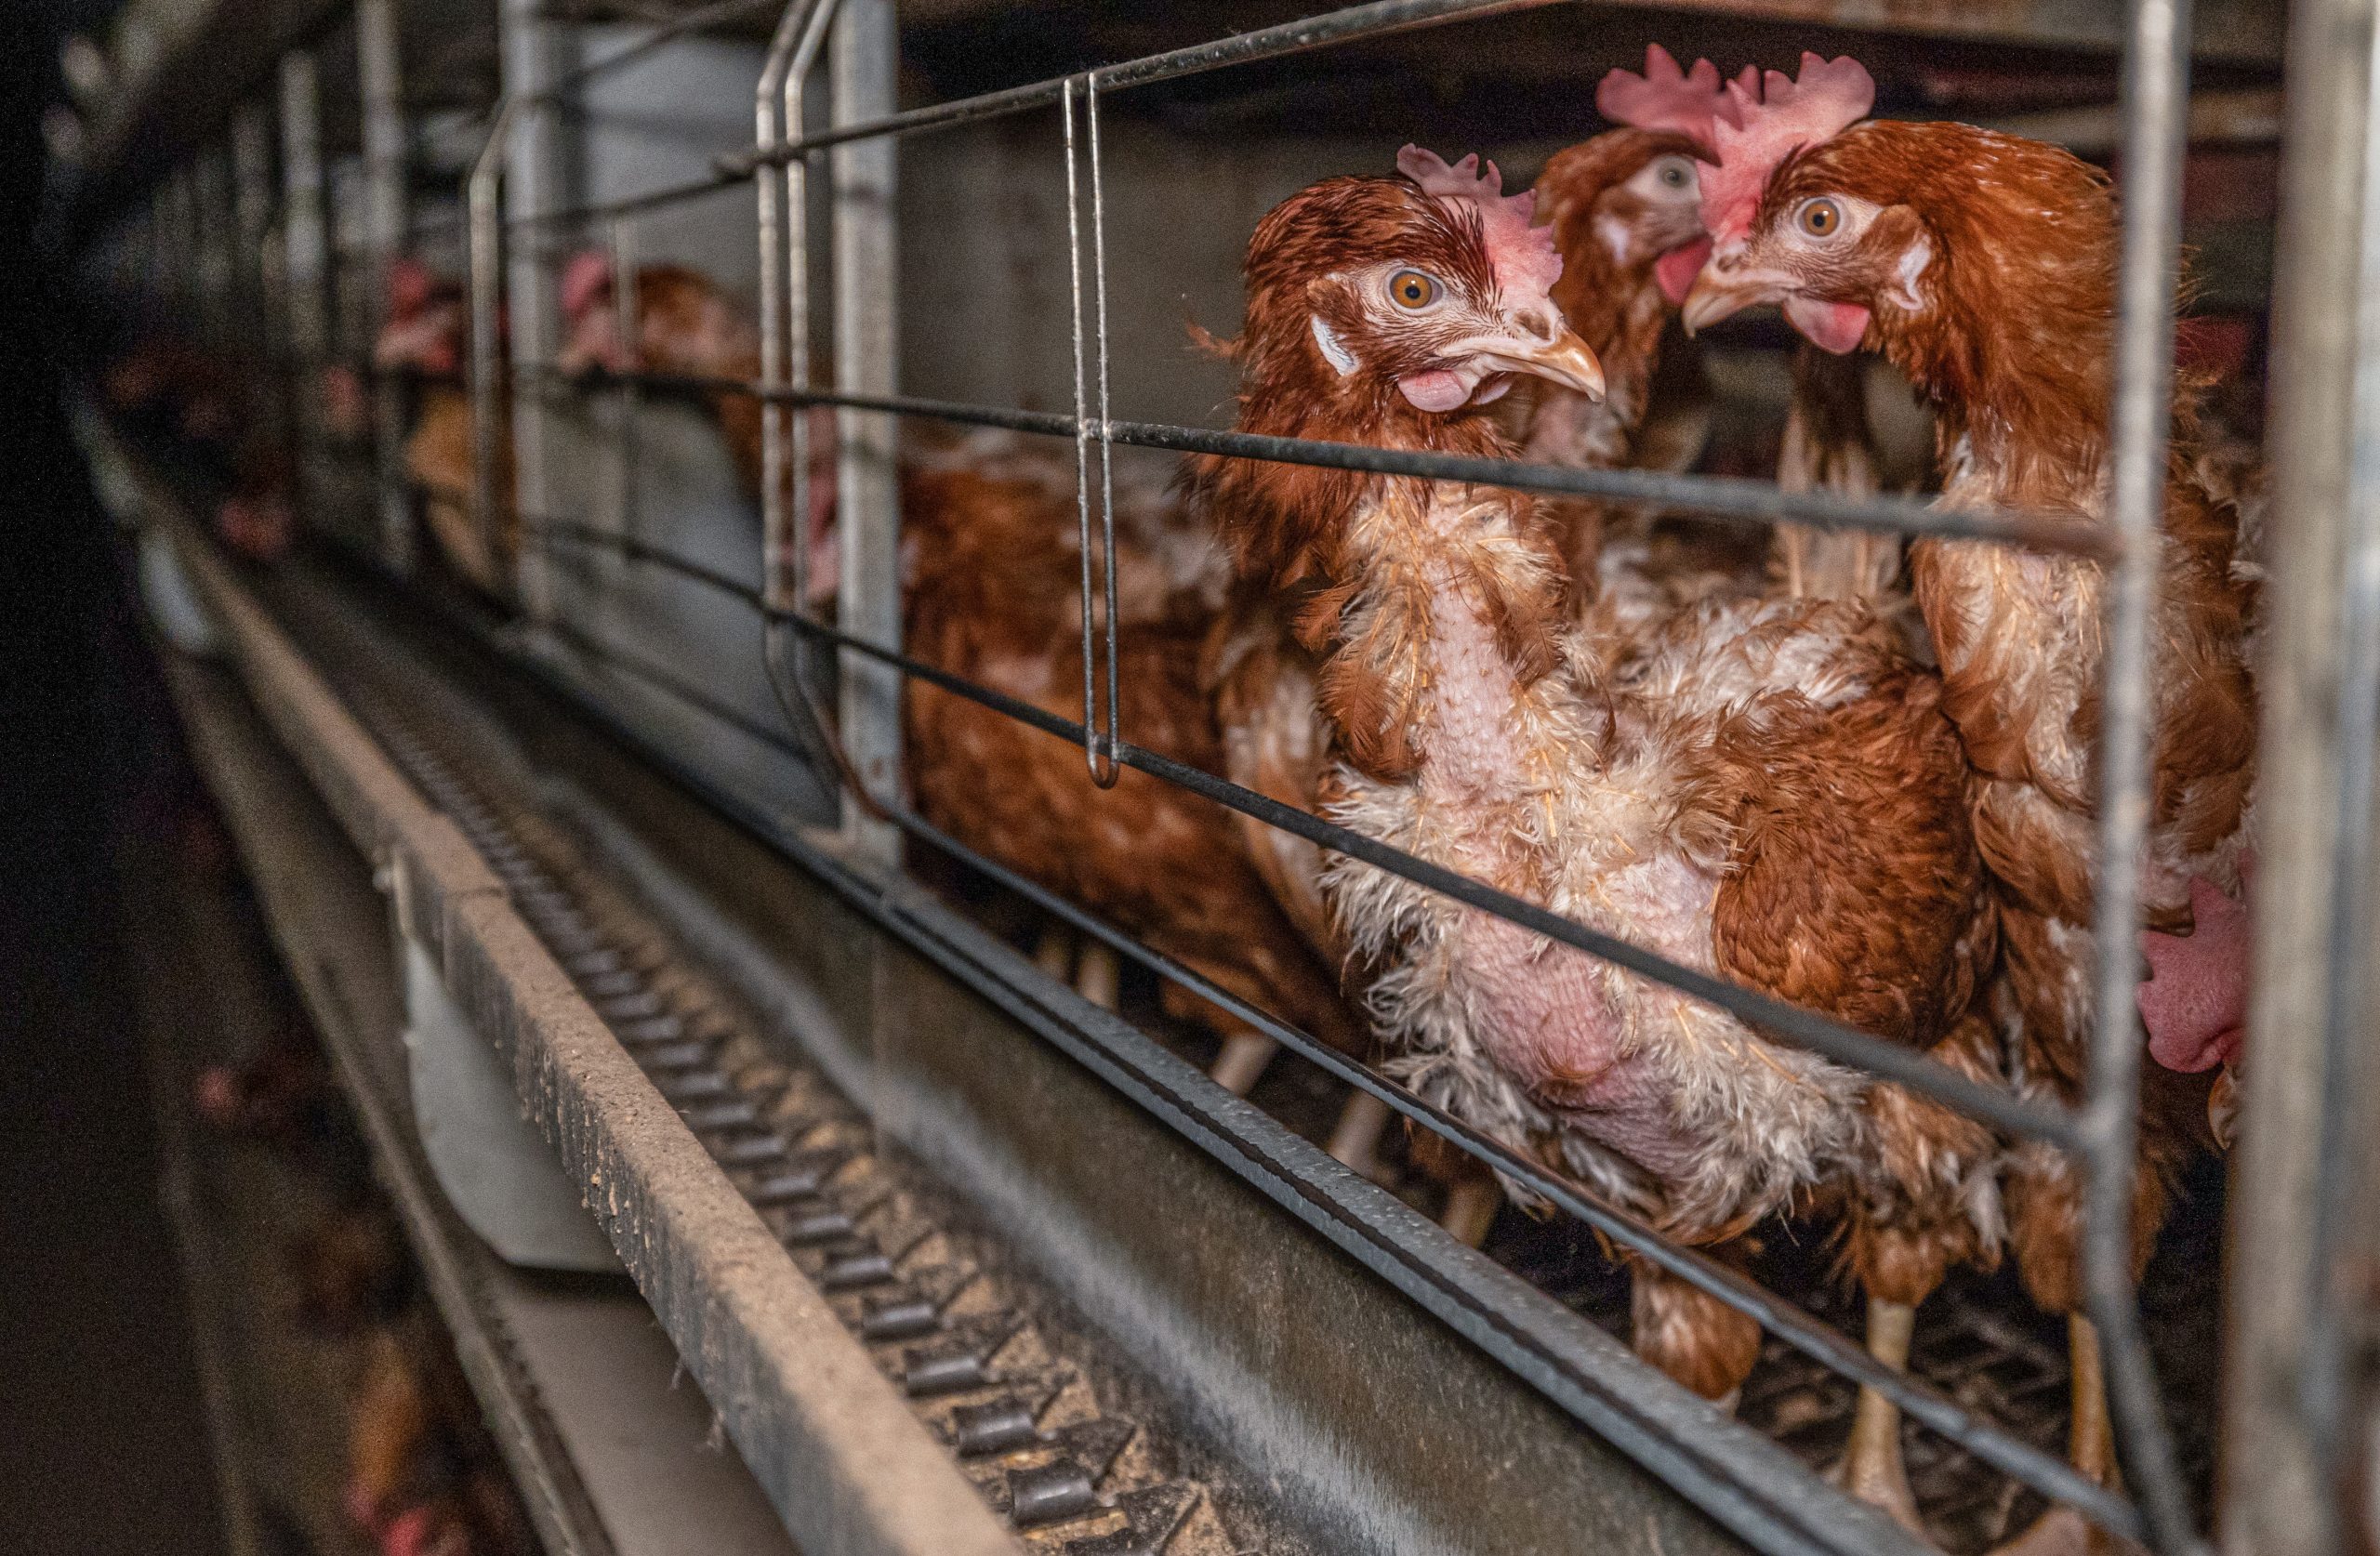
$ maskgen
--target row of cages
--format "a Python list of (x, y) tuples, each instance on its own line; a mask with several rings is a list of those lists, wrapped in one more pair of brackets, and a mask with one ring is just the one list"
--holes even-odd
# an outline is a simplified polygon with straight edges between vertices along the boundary
[(2135, 0), (2117, 54), (2003, 20), (1997, 35), (1493, 0), (1389, 0), (1235, 33), (1198, 14), (736, 0), (660, 13), (366, 0), (306, 36), (91, 245), (86, 270), (120, 333), (97, 395), (204, 497), (227, 545), (268, 564), (303, 530), (560, 677), (739, 807), (813, 828), (864, 869), (924, 875), (1071, 981), (1635, 1346), (1653, 1368), (1789, 1444), (1925, 1548), (2340, 1549), (2362, 1536), (2356, 1135), (2379, 629), (2360, 367), (2369, 7), (2303, 0), (2286, 101), (2274, 37), (2194, 55), (2186, 5)]

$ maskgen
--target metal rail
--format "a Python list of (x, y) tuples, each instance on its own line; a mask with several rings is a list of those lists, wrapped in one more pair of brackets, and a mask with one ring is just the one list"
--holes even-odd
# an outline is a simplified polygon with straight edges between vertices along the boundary
[[(1907, 497), (1831, 498), (1819, 493), (1788, 493), (1770, 482), (1742, 478), (1673, 475), (1637, 469), (1593, 469), (1117, 419), (1091, 425), (1116, 444), (1182, 453), (1197, 453), (1641, 504), (1757, 523), (1804, 522), (1886, 534), (1981, 541), (2103, 560), (2118, 556), (2122, 544), (2108, 526), (2086, 519), (2011, 510), (1942, 509)], [(552, 362), (518, 363), (513, 371), (549, 383), (590, 387), (628, 376), (650, 387), (690, 392), (745, 393), (788, 405), (875, 410), (904, 416), (1072, 440), (1083, 436), (1083, 423), (1070, 415), (904, 396), (769, 387), (761, 381), (657, 372), (564, 374)]]
[(2121, 1456), (2157, 1549), (2174, 1556), (2199, 1549), (2199, 1540), (2144, 1335), (2133, 1279), (2142, 1035), (2137, 1018), (2139, 891), (2150, 821), (2152, 716), (2149, 674), (2162, 556), (2157, 537), (2162, 514), (2172, 404), (2174, 316), (2179, 263), (2181, 174), (2188, 103), (2189, 0), (2133, 0), (2122, 99), (2125, 172), (2111, 434), (2111, 523), (2124, 544), (2109, 575), (2099, 736), (2100, 816), (2096, 860), (2095, 1022), (2081, 1123), (2086, 1179), (2082, 1254), (2084, 1301), (2100, 1340)]

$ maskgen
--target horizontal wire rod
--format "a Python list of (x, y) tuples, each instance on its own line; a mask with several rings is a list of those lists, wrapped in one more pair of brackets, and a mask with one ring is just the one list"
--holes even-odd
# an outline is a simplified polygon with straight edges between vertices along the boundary
[[(1769, 482), (1745, 479), (1582, 468), (1191, 428), (1171, 424), (1117, 420), (1104, 424), (1113, 442), (1159, 450), (1213, 455), (1661, 506), (1748, 521), (1792, 521), (1878, 532), (1990, 542), (2105, 560), (2116, 553), (2111, 532), (2093, 521), (2006, 510), (1938, 509), (1919, 499), (1885, 496), (1852, 500), (1822, 493), (1791, 494)], [(537, 379), (593, 389), (614, 381), (696, 392), (749, 394), (769, 402), (866, 410), (1074, 440), (1081, 424), (1069, 415), (898, 396), (856, 395), (824, 389), (767, 389), (751, 380), (640, 372), (566, 374), (547, 363), (516, 369)]]
[[(1568, 1213), (1749, 1317), (1798, 1351), (1852, 1380), (1876, 1388), (1929, 1430), (2045, 1496), (2072, 1504), (2111, 1531), (2130, 1539), (2138, 1534), (2138, 1513), (2126, 1500), (2080, 1473), (2063, 1458), (2025, 1444), (1908, 1373), (1881, 1362), (1842, 1333), (1741, 1274), (1672, 1239), (1567, 1176), (1554, 1172), (1329, 1046), (984, 855), (902, 806), (888, 811), (900, 827), (964, 861), (1066, 922), (1249, 1024), (1396, 1112), (1478, 1157)], [(523, 521), (532, 533), (663, 565), (798, 627), (865, 651), (866, 645), (824, 626), (762, 606), (758, 591), (712, 569), (671, 556), (663, 548), (564, 520)], [(684, 699), (781, 749), (800, 754), (800, 745), (661, 666), (564, 626), (559, 632), (573, 646)], [(973, 696), (973, 688), (959, 679), (879, 653), (879, 656), (958, 693)]]
[[(1921, 1054), (1721, 977), (1699, 971), (1286, 804), (1120, 740), (1117, 759), (1233, 810), (1501, 917), (1712, 1005), (1764, 1032), (1924, 1094), (2002, 1127), (2071, 1149), (2078, 1141), (2075, 1123), (2066, 1112), (1980, 1083)], [(732, 595), (773, 618), (873, 658), (1078, 746), (1085, 738), (1082, 725), (808, 618), (767, 606), (756, 588), (640, 541), (559, 518), (524, 519), (524, 526), (659, 564)]]
[(643, 59), (680, 37), (749, 13), (777, 9), (782, 0), (717, 0), (653, 26), (652, 31), (613, 52), (563, 72), (529, 99), (537, 102), (553, 102), (575, 87)]
[(854, 139), (912, 133), (1013, 113), (1059, 101), (1070, 84), (1086, 82), (1100, 92), (1190, 75), (1226, 66), (1273, 59), (1348, 41), (1421, 28), (1468, 18), (1479, 18), (1549, 6), (1554, 0), (1375, 0), (1375, 2), (1070, 75), (987, 93), (816, 132), (774, 147), (756, 148), (738, 161), (753, 165), (779, 165), (808, 152)]

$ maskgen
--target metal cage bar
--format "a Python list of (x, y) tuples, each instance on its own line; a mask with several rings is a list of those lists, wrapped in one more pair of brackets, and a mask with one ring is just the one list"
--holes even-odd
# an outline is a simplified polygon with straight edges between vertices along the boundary
[(2259, 689), (2261, 710), (2251, 1064), (2244, 1077), (2229, 1269), (2220, 1540), (2227, 1556), (2321, 1556), (2369, 1542), (2368, 1516), (2348, 1511), (2349, 1491), (2363, 1480), (2340, 1460), (2350, 1303), (2370, 1294), (2347, 1283), (2334, 1195), (2369, 1167), (2335, 1132), (2347, 1096), (2369, 1106), (2369, 921), (2354, 910), (2371, 900), (2370, 811), (2351, 792), (2371, 775), (2374, 525), (2380, 517), (2380, 312), (2368, 302), (2380, 260), (2380, 14), (2370, 0), (2297, 0), (2291, 8), (2282, 195), (2272, 311), (2269, 459), (2273, 522)]
[(2140, 881), (2150, 820), (2151, 654), (2162, 556), (2160, 546), (2172, 403), (2174, 314), (2179, 266), (2180, 193), (2189, 59), (2189, 0), (2133, 0), (2122, 105), (2125, 172), (2111, 437), (2110, 520), (2124, 546), (2109, 577), (2098, 753), (2101, 791), (2095, 911), (2096, 1023), (2087, 1074), (2088, 1100), (2082, 1114), (2086, 1175), (2082, 1256), (2085, 1306), (2102, 1346), (2120, 1453), (2157, 1549), (2173, 1556), (2196, 1549), (2198, 1540), (2139, 1317), (2132, 1270), (2142, 1037), (2136, 1015)]
[[(843, 144), (828, 157), (837, 387), (865, 393), (892, 391), (897, 380), (896, 159), (891, 142)], [(899, 542), (901, 517), (893, 418), (854, 406), (837, 413), (837, 505), (840, 574), (837, 597), (839, 620), (845, 634), (898, 652), (903, 629)], [(869, 802), (844, 809), (843, 837), (845, 858), (881, 873), (899, 867), (901, 842), (899, 831), (873, 813), (898, 800), (902, 768), (902, 677), (867, 658), (844, 657), (839, 666), (840, 734), (852, 776)], [(886, 112), (895, 102), (897, 33), (893, 0), (840, 0), (829, 46), (830, 112), (837, 124)], [(807, 524), (806, 508), (797, 508), (796, 521)]]
[[(365, 224), (370, 298), (364, 316), (377, 329), (386, 324), (390, 271), (407, 239), (409, 138), (403, 102), (403, 76), (396, 0), (357, 0), (356, 35), (363, 123)], [(405, 397), (402, 384), (384, 378), (375, 381), (372, 393), (376, 463), (379, 481), (381, 545), (393, 569), (408, 573), (415, 562), (412, 507), (403, 488)]]

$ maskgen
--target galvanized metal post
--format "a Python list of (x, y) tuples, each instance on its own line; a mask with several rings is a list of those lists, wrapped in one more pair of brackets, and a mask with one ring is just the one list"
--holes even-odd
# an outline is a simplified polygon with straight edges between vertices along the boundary
[(199, 314), (208, 337), (220, 348), (233, 344), (231, 303), (232, 238), (227, 150), (218, 143), (202, 146), (189, 165), (193, 226), (192, 250), (198, 284)]
[(2373, 508), (2380, 494), (2369, 409), (2380, 360), (2365, 291), (2372, 253), (2375, 0), (2297, 0), (2291, 8), (2283, 195), (2272, 321), (2269, 572), (2265, 599), (2253, 998), (2233, 1199), (2221, 1544), (2232, 1556), (2315, 1556), (2347, 1548), (2320, 1411), (2307, 1408), (2337, 1381), (2318, 1375), (2336, 1358), (2317, 1215), (2331, 1176), (2348, 1167), (2325, 1127), (2326, 1037), (2365, 1012), (2332, 930), (2347, 904), (2339, 874), (2343, 767), (2372, 753), (2347, 750), (2340, 723), (2345, 591), (2368, 564)]
[[(355, 20), (362, 99), (364, 198), (364, 236), (370, 299), (364, 312), (376, 333), (386, 323), (390, 268), (406, 246), (408, 232), (408, 139), (403, 99), (403, 74), (396, 0), (359, 0)], [(376, 466), (382, 559), (399, 573), (409, 572), (415, 563), (415, 533), (403, 456), (405, 391), (401, 382), (375, 376), (373, 391)]]
[(278, 323), (267, 313), (268, 292), (264, 258), (272, 213), (271, 125), (266, 104), (251, 99), (236, 109), (231, 125), (232, 198), (236, 249), (238, 299), (235, 313), (240, 330), (268, 360), (274, 355)]
[(309, 52), (295, 51), (284, 58), (280, 73), (284, 191), (284, 286), (287, 310), (290, 370), (284, 380), (295, 386), (292, 406), (299, 491), (303, 494), (311, 483), (322, 453), (319, 395), (311, 391), (328, 344), (327, 264), (324, 173), (321, 161), (319, 78), (315, 58)]
[[(830, 152), (833, 214), (837, 380), (844, 393), (891, 395), (897, 386), (896, 142), (887, 137), (845, 142)], [(863, 640), (897, 651), (901, 640), (897, 437), (891, 415), (845, 409), (837, 412), (840, 626)], [(898, 803), (901, 766), (901, 676), (891, 667), (847, 653), (841, 666), (840, 730), (856, 781), (887, 807)], [(831, 41), (832, 113), (838, 126), (879, 117), (893, 110), (898, 35), (892, 0), (843, 0)], [(847, 805), (843, 827), (852, 856), (890, 870), (900, 863), (900, 833), (896, 828)]]
[[(504, 210), (517, 218), (558, 208), (567, 202), (557, 120), (548, 96), (560, 72), (558, 33), (541, 0), (503, 0), (500, 15), (504, 95), (518, 104), (518, 121), (506, 131)], [(504, 255), (509, 352), (516, 363), (544, 364), (555, 358), (555, 295), (550, 269), (532, 244), (507, 244)], [(513, 485), (509, 497), (525, 515), (552, 513), (545, 451), (547, 446), (544, 385), (534, 371), (510, 375)], [(554, 619), (553, 596), (544, 551), (525, 524), (515, 575), (519, 607), (530, 623), (543, 625)]]

